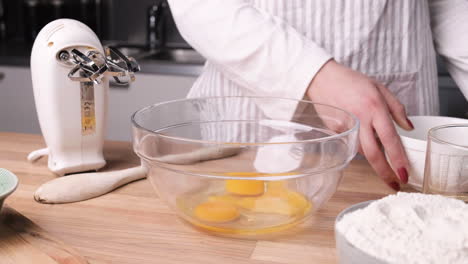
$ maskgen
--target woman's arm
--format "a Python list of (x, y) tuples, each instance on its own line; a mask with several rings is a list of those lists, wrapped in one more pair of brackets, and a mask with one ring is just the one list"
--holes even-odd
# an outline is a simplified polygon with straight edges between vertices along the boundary
[(240, 0), (168, 0), (170, 7), (179, 31), (189, 44), (202, 54), (231, 80), (248, 89), (252, 95), (261, 95), (279, 97), (302, 99), (309, 84), (322, 65), (332, 57), (327, 52), (312, 41), (307, 39), (293, 28), (276, 17), (257, 9), (246, 1)]
[[(242, 0), (168, 0), (178, 28), (184, 38), (196, 49), (213, 63), (230, 79), (247, 88), (252, 94), (301, 99), (305, 94), (314, 101), (332, 105), (345, 109), (353, 113), (361, 120), (360, 127), (361, 152), (366, 156), (373, 167), (388, 185), (398, 191), (399, 182), (408, 182), (408, 162), (405, 152), (392, 122), (392, 118), (403, 128), (412, 130), (412, 125), (408, 122), (404, 108), (386, 88), (363, 75), (339, 64), (332, 60), (330, 55), (312, 41), (305, 38), (293, 28), (289, 26), (279, 19), (256, 8)], [(374, 134), (378, 136), (391, 161), (394, 171), (386, 160), (376, 139)]]
[(430, 0), (431, 23), (435, 47), (437, 51), (444, 59), (446, 63), (446, 67), (452, 77), (468, 100), (468, 0)]

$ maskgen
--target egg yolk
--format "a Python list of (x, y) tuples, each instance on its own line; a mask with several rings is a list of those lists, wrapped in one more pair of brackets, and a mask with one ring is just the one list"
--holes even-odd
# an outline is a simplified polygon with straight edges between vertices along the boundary
[[(204, 221), (221, 223), (236, 220), (240, 215), (240, 210), (247, 210), (258, 213), (271, 213), (292, 216), (306, 213), (312, 206), (310, 202), (301, 194), (289, 189), (286, 181), (279, 181), (245, 180), (240, 179), (232, 180), (230, 179), (225, 181), (226, 194), (213, 196), (208, 197), (208, 201), (198, 205), (194, 210), (195, 216), (199, 219)], [(224, 174), (227, 176), (246, 177), (255, 177), (261, 175), (257, 173), (239, 172)]]
[(222, 223), (231, 221), (236, 219), (240, 216), (238, 209), (232, 204), (221, 201), (207, 201), (209, 202), (202, 203), (197, 206), (194, 211), (195, 216), (199, 219), (205, 221), (209, 222)]
[(304, 213), (310, 209), (312, 205), (310, 203), (304, 196), (296, 192), (286, 189), (286, 182), (278, 181), (267, 182), (267, 190), (263, 195), (259, 196), (241, 197), (228, 194), (217, 196), (210, 196), (207, 201), (216, 202), (220, 202), (227, 203), (240, 208), (259, 213), (272, 213), (292, 216)]
[[(257, 196), (263, 194), (265, 186), (264, 185), (264, 181), (258, 180), (226, 180), (226, 186), (225, 184), (226, 191), (232, 194), (246, 196)], [(260, 176), (260, 173), (244, 172), (230, 172), (225, 174), (226, 176), (245, 177), (253, 177)]]
[(254, 180), (226, 180), (226, 184), (225, 187), (227, 192), (238, 195), (247, 196), (257, 196), (263, 194), (264, 190), (264, 181)]
[[(265, 181), (259, 180), (226, 180), (226, 185), (225, 187), (227, 191), (232, 194), (244, 196), (257, 196), (262, 195), (265, 191)], [(267, 183), (267, 189), (271, 194), (280, 192), (284, 192), (286, 189), (286, 181), (272, 181)], [(227, 176), (244, 177), (256, 177), (265, 176), (267, 175), (255, 172), (229, 172), (223, 174)], [(279, 176), (294, 175), (294, 173), (279, 173), (273, 175)]]

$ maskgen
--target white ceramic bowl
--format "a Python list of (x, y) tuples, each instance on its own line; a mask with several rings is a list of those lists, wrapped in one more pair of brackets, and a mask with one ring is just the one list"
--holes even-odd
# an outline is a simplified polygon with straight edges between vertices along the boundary
[(402, 143), (406, 151), (411, 167), (408, 172), (409, 174), (409, 180), (408, 185), (419, 191), (422, 190), (424, 171), (428, 131), (432, 128), (437, 126), (449, 124), (453, 124), (468, 123), (468, 119), (463, 119), (450, 117), (434, 116), (412, 116), (408, 118), (412, 121), (415, 129), (411, 131), (407, 131), (397, 126), (397, 131), (401, 138)]
[(362, 202), (349, 207), (344, 210), (336, 217), (335, 224), (335, 234), (336, 248), (338, 255), (338, 263), (341, 264), (386, 264), (386, 262), (376, 258), (359, 249), (346, 239), (344, 234), (340, 233), (337, 228), (337, 224), (345, 215), (353, 212), (359, 210), (363, 209), (375, 200), (369, 200), (371, 201)]

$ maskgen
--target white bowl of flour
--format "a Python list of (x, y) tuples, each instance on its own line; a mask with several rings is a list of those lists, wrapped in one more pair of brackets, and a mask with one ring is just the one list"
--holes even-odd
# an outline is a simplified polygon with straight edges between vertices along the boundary
[(411, 131), (407, 131), (397, 126), (397, 131), (400, 136), (402, 143), (404, 147), (411, 166), (408, 171), (409, 176), (408, 185), (421, 192), (423, 183), (425, 161), (428, 131), (432, 128), (437, 126), (449, 124), (453, 124), (468, 123), (467, 119), (437, 116), (412, 116), (408, 118), (412, 121), (415, 129)]
[(391, 195), (376, 201), (371, 201), (355, 205), (343, 211), (336, 219), (335, 226), (336, 245), (340, 263), (345, 264), (389, 263), (423, 264), (464, 264), (468, 263), (468, 204), (458, 200), (437, 195), (431, 195), (416, 193), (406, 193), (400, 192), (395, 195)]

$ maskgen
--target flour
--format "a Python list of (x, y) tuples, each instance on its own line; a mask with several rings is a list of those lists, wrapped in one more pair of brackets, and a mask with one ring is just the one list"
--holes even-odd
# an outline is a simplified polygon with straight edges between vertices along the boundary
[(464, 264), (468, 263), (468, 205), (461, 201), (437, 195), (428, 195), (416, 193), (400, 193), (396, 195), (391, 195), (372, 203), (367, 207), (345, 215), (337, 224), (337, 231), (343, 234), (348, 241), (361, 250), (377, 258), (390, 263), (437, 263)]

